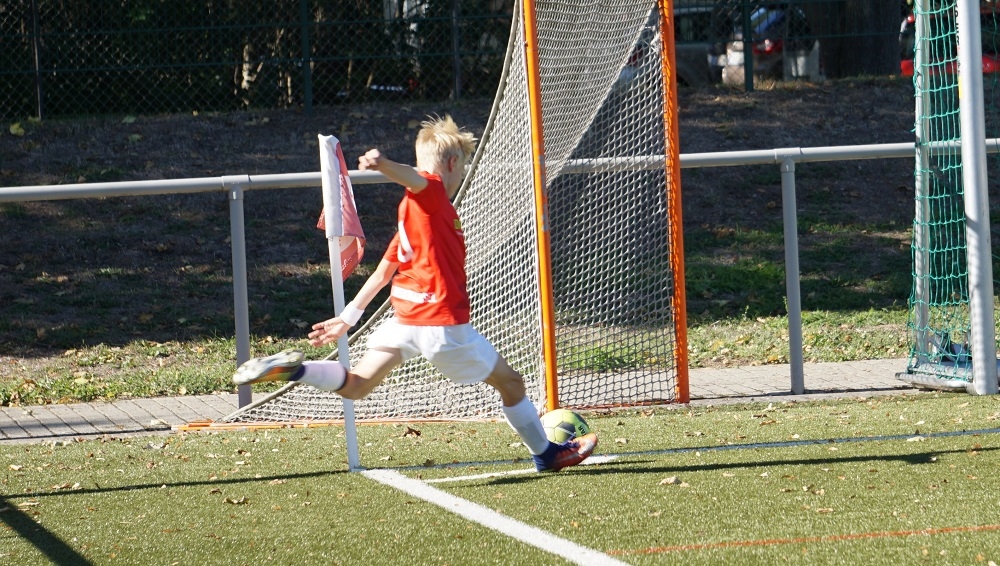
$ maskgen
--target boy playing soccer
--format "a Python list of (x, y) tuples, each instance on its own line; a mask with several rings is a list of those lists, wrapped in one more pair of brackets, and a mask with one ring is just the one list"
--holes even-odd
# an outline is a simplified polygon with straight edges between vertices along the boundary
[(232, 377), (236, 385), (266, 381), (297, 381), (356, 400), (365, 397), (398, 365), (421, 354), (445, 376), (459, 385), (484, 382), (499, 391), (506, 419), (527, 446), (538, 471), (555, 471), (580, 463), (592, 453), (598, 440), (593, 432), (563, 444), (552, 443), (546, 437), (537, 412), (527, 396), (523, 379), (470, 324), (470, 304), (466, 284), (464, 235), (458, 215), (450, 200), (460, 187), (466, 162), (476, 146), (473, 134), (460, 130), (449, 116), (423, 122), (415, 143), (418, 170), (389, 160), (374, 148), (359, 159), (359, 169), (378, 171), (407, 190), (398, 208), (398, 230), (378, 266), (340, 316), (313, 325), (308, 337), (310, 344), (316, 348), (336, 341), (359, 320), (365, 308), (383, 287), (391, 283), (390, 299), (395, 313), (369, 336), (365, 355), (349, 373), (338, 360), (305, 361), (303, 352), (291, 350), (245, 362)]

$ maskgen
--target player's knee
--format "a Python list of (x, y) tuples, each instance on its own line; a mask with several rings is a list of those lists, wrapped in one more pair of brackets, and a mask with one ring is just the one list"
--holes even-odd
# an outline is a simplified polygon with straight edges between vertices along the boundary
[(502, 361), (497, 366), (486, 381), (487, 384), (492, 386), (500, 393), (505, 405), (509, 406), (515, 404), (521, 400), (526, 394), (524, 381), (521, 375), (509, 367), (506, 363)]
[(345, 399), (355, 400), (359, 400), (367, 396), (374, 388), (378, 384), (370, 380), (362, 378), (352, 373), (348, 373), (343, 387), (335, 392)]

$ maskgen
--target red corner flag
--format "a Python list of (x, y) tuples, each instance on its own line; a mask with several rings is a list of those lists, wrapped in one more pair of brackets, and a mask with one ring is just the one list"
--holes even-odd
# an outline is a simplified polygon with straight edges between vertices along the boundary
[[(365, 238), (355, 204), (352, 187), (347, 168), (339, 141), (336, 137), (319, 135), (319, 141), (324, 209), (319, 218), (317, 227), (325, 231), (328, 239), (333, 243), (335, 238), (339, 240), (340, 259), (342, 280), (346, 280), (363, 258)], [(325, 222), (328, 217), (331, 221)]]

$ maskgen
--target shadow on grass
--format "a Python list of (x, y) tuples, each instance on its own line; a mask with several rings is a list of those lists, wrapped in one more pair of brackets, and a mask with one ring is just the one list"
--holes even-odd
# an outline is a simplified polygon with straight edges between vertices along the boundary
[[(965, 449), (960, 450), (947, 450), (909, 454), (895, 454), (804, 459), (766, 460), (731, 463), (722, 463), (680, 466), (662, 466), (637, 468), (636, 466), (655, 463), (659, 460), (642, 460), (634, 459), (625, 464), (604, 463), (599, 466), (575, 466), (570, 473), (597, 476), (624, 473), (670, 473), (715, 471), (732, 469), (806, 465), (831, 465), (864, 462), (902, 462), (912, 465), (932, 464), (938, 456), (949, 454), (963, 454), (969, 451)], [(499, 485), (508, 484), (516, 484), (545, 478), (550, 474), (527, 474), (515, 476), (505, 476), (487, 479), (486, 483)], [(978, 452), (1000, 452), (1000, 448), (980, 448)], [(700, 449), (704, 451), (717, 450), (718, 447)], [(645, 454), (621, 454), (630, 457)], [(685, 451), (700, 450), (693, 448)]]
[[(619, 458), (630, 458), (694, 452), (714, 452), (857, 443), (881, 441), (904, 441), (915, 437), (932, 438), (940, 438), (962, 436), (976, 436), (990, 434), (1000, 434), (1000, 428), (968, 430), (921, 434), (871, 436), (867, 437), (782, 441), (729, 445), (710, 445), (628, 453), (603, 454), (600, 456)], [(967, 449), (938, 451), (913, 454), (862, 456), (812, 459), (759, 461), (742, 463), (650, 468), (641, 469), (642, 473), (649, 471), (664, 472), (695, 471), (783, 465), (830, 464), (852, 462), (875, 461), (902, 461), (915, 465), (932, 463), (935, 457), (944, 454), (966, 453)], [(601, 462), (600, 467), (586, 465), (572, 468), (572, 473), (597, 474), (632, 472), (637, 470), (624, 466)], [(547, 476), (536, 474), (518, 477), (508, 476), (489, 478), (492, 483), (513, 483)], [(991, 452), (1000, 450), (1000, 448), (979, 448), (979, 452)], [(657, 460), (640, 461), (633, 460), (629, 463), (651, 463)], [(468, 463), (470, 466), (484, 463)], [(457, 464), (446, 467), (459, 467)]]
[[(161, 341), (230, 338), (235, 332), (228, 210), (223, 195), (206, 194), (173, 197), (162, 209), (145, 199), (127, 198), (102, 201), (57, 203), (56, 220), (32, 211), (0, 215), (6, 223), (11, 220), (8, 241), (0, 248), (0, 345), (8, 352), (27, 357), (100, 344), (119, 347), (138, 340)], [(311, 324), (332, 311), (326, 241), (315, 227), (315, 195), (303, 194), (298, 206), (268, 206), (268, 202), (247, 205), (247, 246), (250, 335), (294, 340), (304, 338), (303, 322)], [(785, 312), (785, 274), (781, 225), (745, 231), (698, 227), (685, 234), (688, 311), (693, 322), (731, 317), (782, 316)], [(801, 286), (804, 310), (839, 311), (891, 307), (904, 303), (910, 291), (910, 254), (900, 252), (898, 240), (871, 231), (846, 234), (805, 227), (801, 243)], [(370, 238), (364, 269), (372, 269), (381, 255), (385, 235)], [(360, 274), (345, 281), (345, 296), (353, 296), (365, 279)], [(373, 219), (365, 232), (382, 230)], [(39, 239), (38, 225), (46, 227), (44, 240)], [(156, 233), (147, 232), (148, 225), (158, 226)]]
[[(225, 193), (196, 194), (0, 204), (0, 218), (6, 230), (0, 253), (0, 347), (7, 353), (30, 357), (95, 345), (121, 346), (140, 340), (159, 342), (228, 338), (235, 334), (233, 274), (229, 208)], [(315, 224), (322, 201), (318, 189), (288, 189), (248, 192), (244, 211), (250, 324), (251, 335), (293, 339), (305, 338), (302, 322), (311, 323), (333, 312), (327, 240)], [(400, 191), (370, 189), (358, 206), (368, 239), (367, 270), (375, 267), (393, 231), (395, 207)], [(351, 297), (365, 280), (363, 274), (345, 281), (345, 294)]]
[(0, 494), (0, 522), (6, 525), (21, 538), (27, 541), (54, 564), (59, 565), (90, 565), (89, 561), (60, 538), (45, 528), (23, 511), (8, 502), (4, 497)]
[(352, 473), (346, 470), (308, 472), (244, 478), (215, 479), (199, 481), (168, 483), (159, 482), (154, 484), (138, 484), (110, 487), (83, 488), (70, 490), (54, 491), (47, 493), (32, 493), (29, 497), (34, 498), (56, 497), (67, 495), (81, 495), (126, 492), (150, 489), (161, 490), (164, 486), (176, 488), (209, 486), (230, 485), (253, 483), (265, 483), (278, 480), (310, 479)]
[[(44, 554), (53, 563), (59, 565), (87, 565), (92, 564), (56, 535), (42, 527), (41, 525), (0, 495), (0, 521)], [(350, 473), (346, 471), (322, 471), (294, 474), (285, 474), (265, 477), (245, 478), (232, 478), (224, 480), (212, 480), (172, 483), (169, 487), (196, 487), (210, 485), (214, 486), (230, 484), (255, 483), (264, 483), (276, 480), (309, 479)], [(65, 491), (55, 491), (47, 493), (31, 493), (30, 498), (37, 499), (70, 495), (84, 495), (106, 493), (126, 492), (140, 490), (160, 490), (165, 485), (161, 482), (154, 484), (137, 484), (114, 487), (103, 487)]]

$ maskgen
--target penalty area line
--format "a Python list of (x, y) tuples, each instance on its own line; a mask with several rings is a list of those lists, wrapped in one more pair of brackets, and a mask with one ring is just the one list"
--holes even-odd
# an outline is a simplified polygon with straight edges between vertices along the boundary
[(453, 495), (431, 486), (422, 481), (410, 478), (394, 470), (363, 470), (361, 474), (372, 480), (401, 491), (451, 512), (471, 521), (549, 553), (554, 554), (572, 563), (583, 566), (594, 565), (600, 566), (605, 565), (623, 566), (627, 564), (603, 553), (556, 536), (546, 531), (511, 518), (480, 505)]

